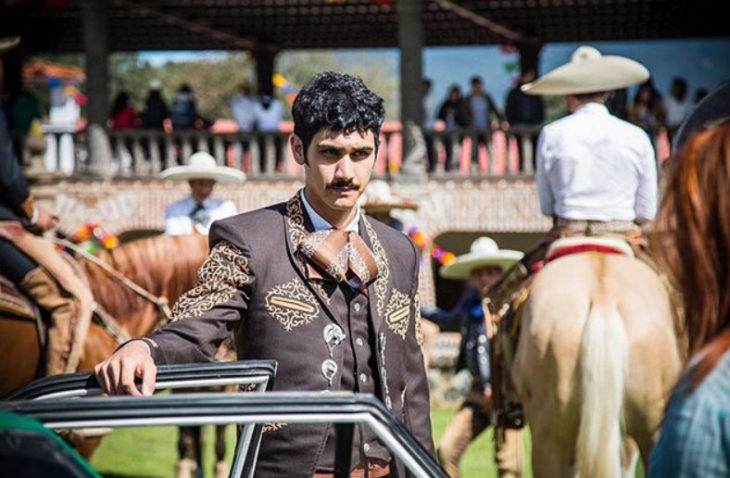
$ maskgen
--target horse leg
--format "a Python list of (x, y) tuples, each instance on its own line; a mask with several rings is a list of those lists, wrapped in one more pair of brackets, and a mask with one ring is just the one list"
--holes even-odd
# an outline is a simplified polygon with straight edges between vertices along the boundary
[(176, 469), (175, 478), (192, 478), (200, 470), (198, 458), (199, 438), (199, 427), (188, 426), (186, 427), (179, 427), (179, 437), (178, 442), (179, 460)]

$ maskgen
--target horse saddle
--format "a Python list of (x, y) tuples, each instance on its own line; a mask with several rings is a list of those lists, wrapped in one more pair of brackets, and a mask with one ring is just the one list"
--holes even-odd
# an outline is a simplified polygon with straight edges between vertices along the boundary
[(617, 254), (631, 257), (635, 257), (634, 251), (627, 241), (621, 238), (613, 237), (589, 236), (575, 236), (562, 238), (555, 240), (548, 249), (545, 258), (545, 263), (549, 262), (568, 255), (586, 252), (591, 252), (605, 254)]
[(40, 317), (40, 312), (36, 305), (25, 295), (8, 279), (0, 275), (0, 312), (8, 314), (15, 317), (23, 319), (36, 320)]

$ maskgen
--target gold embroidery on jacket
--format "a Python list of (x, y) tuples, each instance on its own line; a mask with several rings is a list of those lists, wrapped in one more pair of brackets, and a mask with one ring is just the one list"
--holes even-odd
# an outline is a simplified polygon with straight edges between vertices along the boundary
[(271, 422), (263, 425), (262, 429), (262, 433), (273, 432), (283, 429), (289, 425), (287, 423), (279, 422)]
[(291, 281), (268, 290), (265, 301), (268, 313), (283, 325), (286, 331), (290, 331), (297, 326), (309, 324), (319, 316), (320, 311), (319, 306), (315, 297), (297, 277)]
[(307, 233), (304, 224), (304, 211), (299, 196), (300, 193), (297, 194), (289, 200), (286, 206), (286, 218), (288, 229), (290, 242), (295, 251), (298, 249), (299, 244), (306, 235)]
[(409, 296), (395, 289), (393, 289), (391, 297), (385, 315), (387, 325), (393, 332), (405, 340), (409, 322), (411, 300)]
[(198, 272), (198, 279), (196, 287), (183, 294), (172, 309), (173, 321), (181, 319), (199, 317), (215, 306), (228, 302), (236, 292), (250, 282), (250, 273), (248, 259), (239, 248), (227, 241), (222, 241), (213, 247), (208, 257)]
[(372, 246), (378, 271), (378, 276), (374, 283), (374, 287), (376, 294), (376, 307), (379, 315), (383, 315), (385, 311), (385, 305), (390, 273), (387, 256), (385, 250), (369, 220), (365, 219), (364, 222), (366, 231)]
[(419, 347), (423, 347), (424, 340), (422, 330), (422, 325), (421, 323), (422, 319), (420, 311), (420, 294), (418, 291), (415, 296), (414, 303), (415, 325), (415, 334), (417, 343)]

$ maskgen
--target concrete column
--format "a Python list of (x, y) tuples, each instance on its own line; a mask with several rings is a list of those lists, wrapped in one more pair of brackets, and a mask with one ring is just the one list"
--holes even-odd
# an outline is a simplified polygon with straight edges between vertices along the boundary
[(4, 53), (1, 56), (3, 77), (2, 80), (2, 87), (5, 93), (12, 99), (16, 98), (20, 94), (22, 87), (22, 72), (23, 54), (20, 47), (16, 47)]
[(539, 60), (541, 51), (543, 44), (536, 42), (526, 42), (524, 43), (520, 43), (516, 45), (520, 55), (520, 62), (521, 72), (525, 72), (526, 70), (533, 69), (539, 77)]
[(109, 111), (109, 70), (108, 66), (109, 46), (109, 11), (108, 0), (84, 0), (81, 4), (86, 76), (87, 106), (87, 115), (89, 135), (89, 173), (106, 177), (111, 176), (111, 153), (106, 132), (106, 127)]
[(274, 73), (274, 64), (276, 53), (272, 48), (263, 47), (253, 52), (256, 60), (257, 86), (257, 94), (273, 96), (273, 91), (274, 89), (272, 80)]
[[(423, 140), (420, 128), (423, 116), (422, 95), (422, 52), (425, 36), (425, 32), (423, 20), (423, 10), (425, 2), (421, 0), (397, 0), (398, 24), (398, 37), (400, 52), (400, 67), (401, 119), (403, 126), (403, 159), (404, 173), (409, 175), (418, 173), (422, 168), (425, 172), (422, 162), (423, 158), (419, 158), (423, 148), (419, 147)], [(421, 138), (412, 138), (413, 134), (419, 135)]]

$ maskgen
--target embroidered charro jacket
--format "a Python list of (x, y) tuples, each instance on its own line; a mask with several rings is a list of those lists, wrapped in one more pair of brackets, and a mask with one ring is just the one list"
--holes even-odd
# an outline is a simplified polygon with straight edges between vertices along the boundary
[[(333, 329), (347, 333), (348, 329), (332, 326), (343, 324), (337, 289), (307, 278), (307, 271), (297, 250), (301, 241), (313, 228), (298, 194), (287, 202), (214, 222), (210, 234), (211, 252), (200, 270), (197, 286), (181, 297), (174, 309), (175, 321), (151, 337), (157, 346), (151, 349), (156, 364), (210, 361), (229, 331), (234, 331), (239, 359), (274, 359), (279, 362), (274, 390), (307, 391), (340, 390), (344, 367), (350, 366), (343, 347), (327, 338)], [(378, 270), (378, 278), (369, 285), (365, 303), (369, 311), (371, 335), (372, 372), (376, 381), (375, 392), (391, 412), (400, 419), (429, 451), (433, 452), (429, 407), (429, 395), (420, 343), (418, 288), (418, 252), (412, 242), (402, 233), (362, 214), (358, 231), (374, 255)], [(265, 427), (256, 472), (256, 477), (309, 477), (317, 470), (330, 431), (328, 425), (309, 425), (277, 423)], [(399, 476), (405, 476), (401, 463), (395, 465)]]

